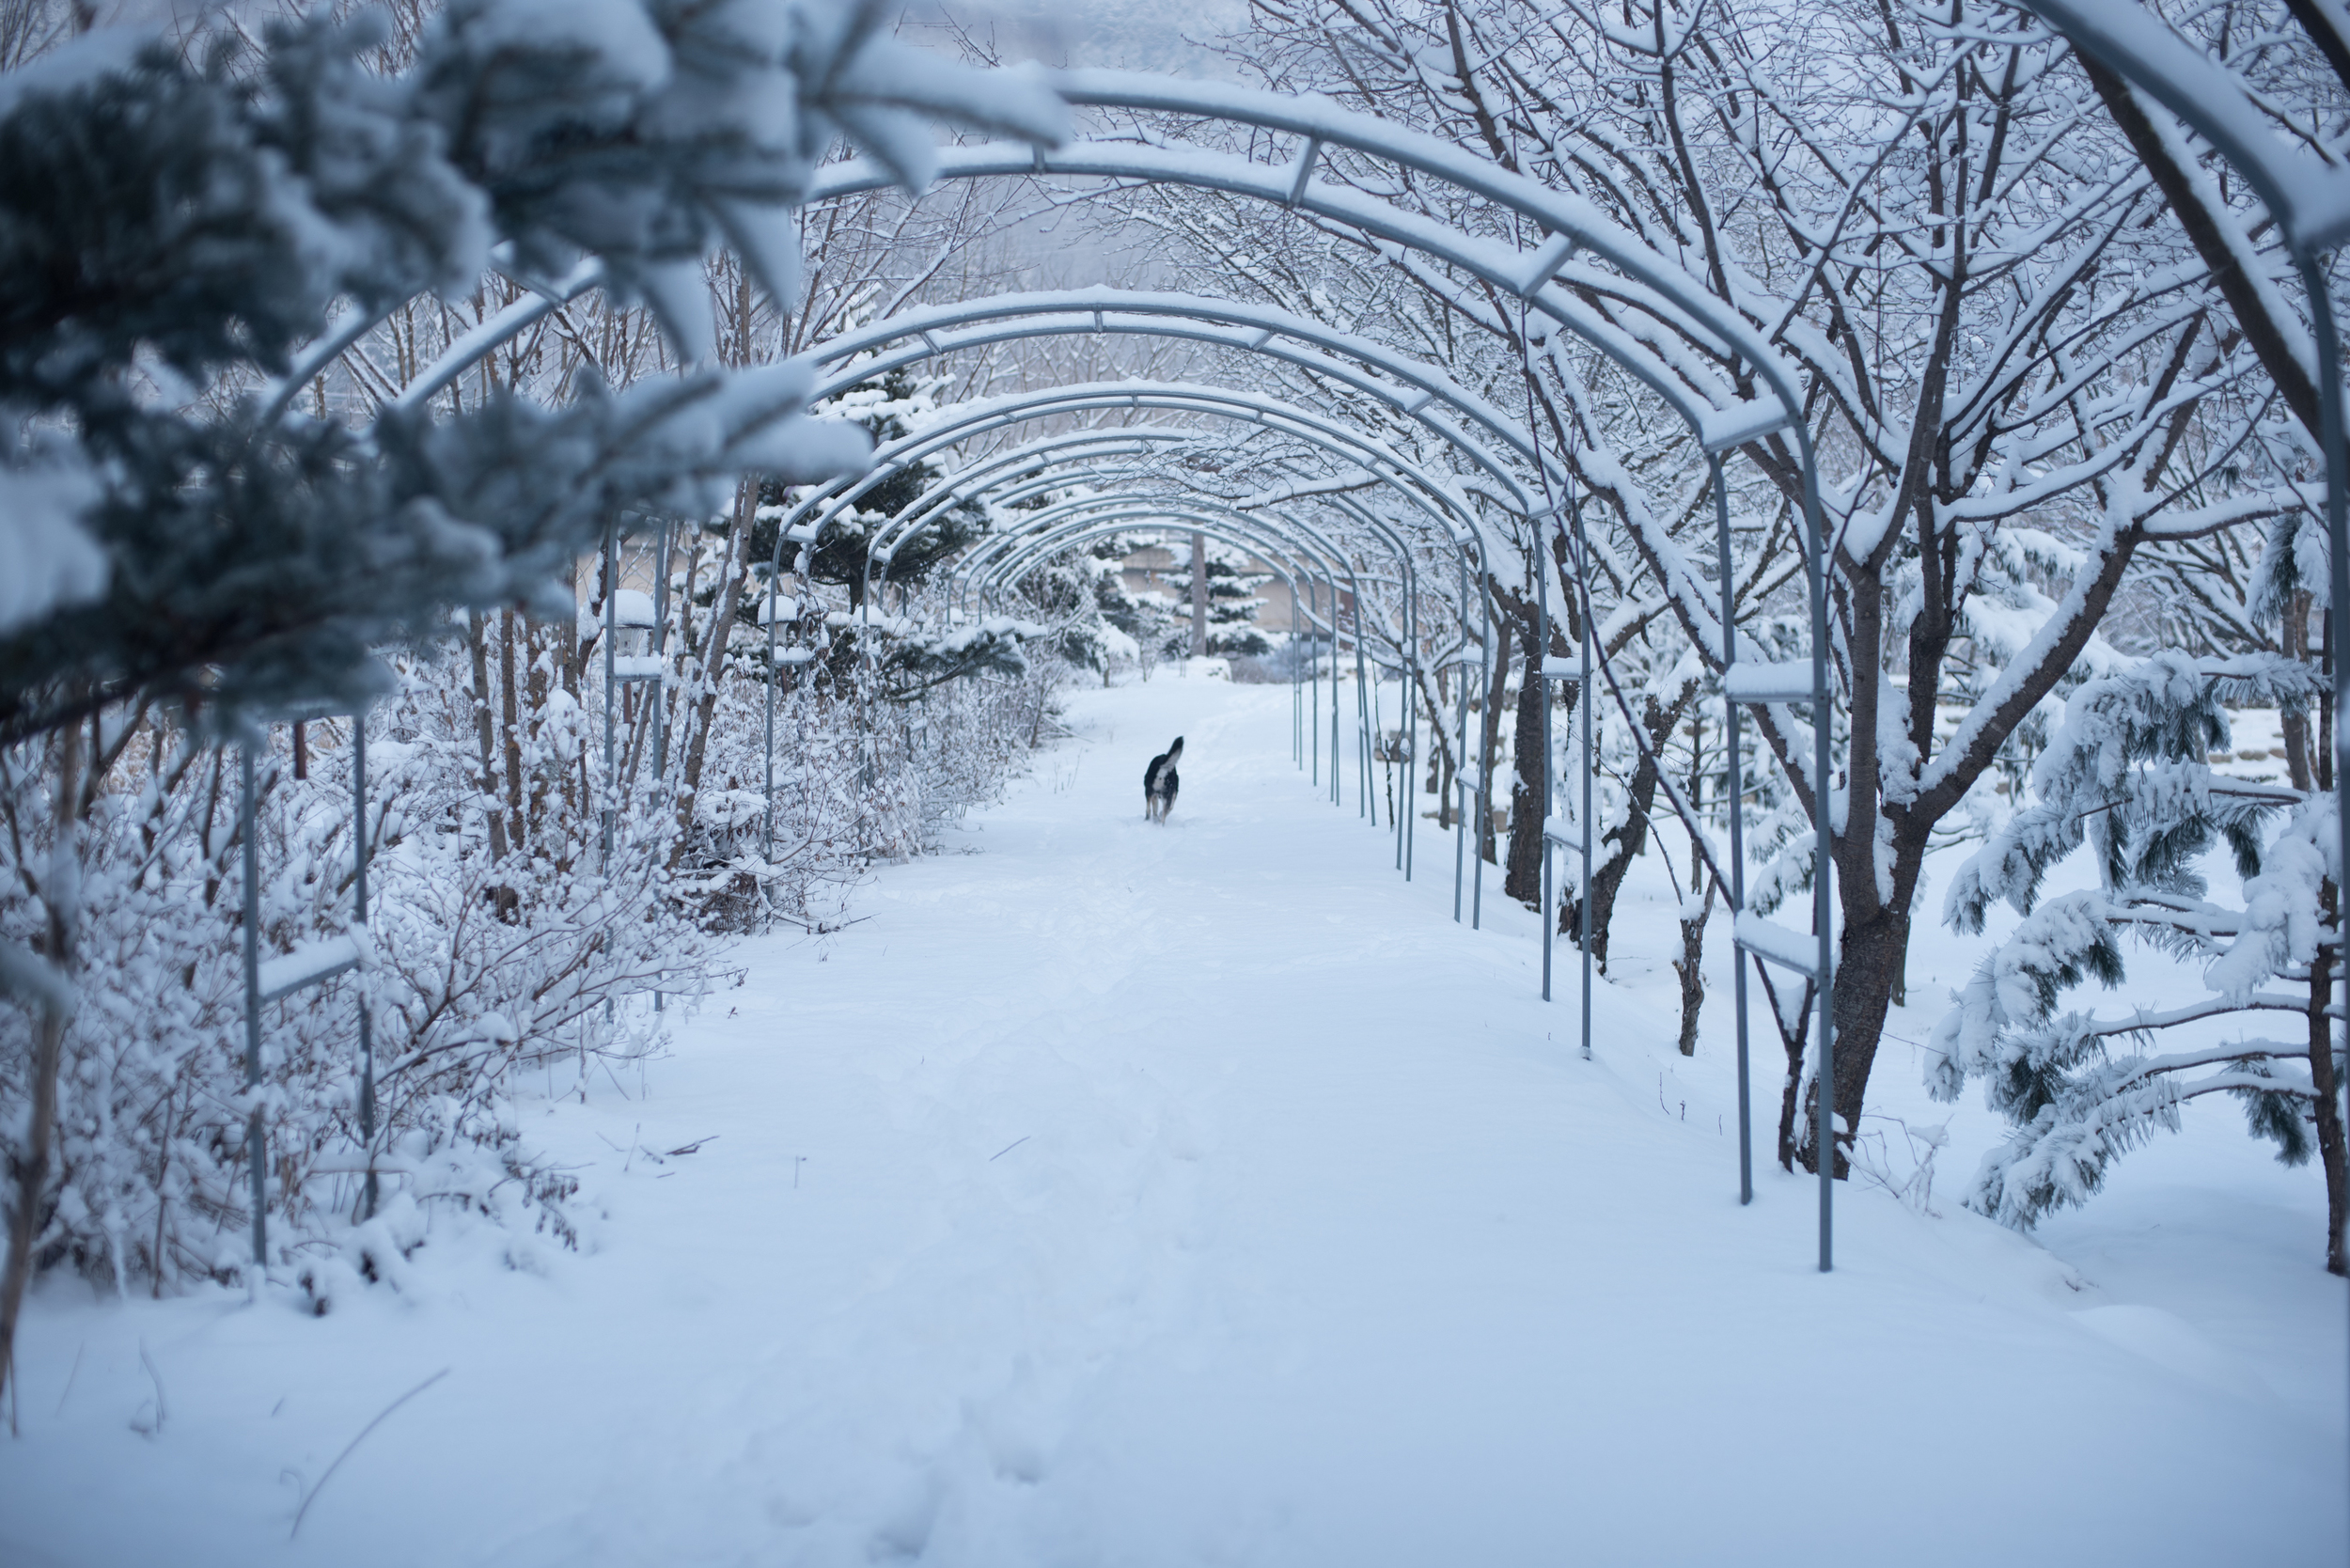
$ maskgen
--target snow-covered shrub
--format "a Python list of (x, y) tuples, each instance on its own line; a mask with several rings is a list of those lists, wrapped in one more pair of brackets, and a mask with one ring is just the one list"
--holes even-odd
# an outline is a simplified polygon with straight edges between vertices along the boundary
[[(652, 1048), (659, 1037), (636, 998), (655, 988), (690, 998), (720, 981), (719, 961), (673, 890), (666, 812), (624, 812), (607, 868), (602, 862), (595, 801), (565, 787), (585, 715), (564, 704), (540, 735), (527, 839), (494, 854), (487, 823), (503, 807), (477, 788), (471, 697), (439, 663), (403, 666), (400, 691), (370, 714), (368, 804), (372, 855), (366, 965), (261, 1008), (261, 1087), (246, 1090), (239, 788), (233, 753), (197, 747), (169, 725), (143, 729), (93, 794), (83, 840), (81, 1004), (68, 1031), (59, 1086), (59, 1168), (38, 1254), (127, 1288), (234, 1275), (251, 1262), (245, 1119), (258, 1103), (267, 1133), (273, 1262), (368, 1247), (365, 1171), (420, 1217), (453, 1208), (570, 1241), (572, 1180), (527, 1148), (513, 1098), (576, 1087), (612, 1059)], [(350, 725), (309, 724), (309, 777), (294, 778), (287, 731), (258, 762), (258, 947), (263, 961), (352, 928), (352, 831)], [(2, 800), (20, 854), (42, 853), (47, 783), (38, 769), (15, 767)], [(33, 1018), (14, 1008), (0, 1013), (0, 1104), (24, 1105)], [(36, 938), (41, 906), (15, 881), (0, 896), (0, 928), (22, 942)], [(373, 1022), (376, 1136), (362, 1137), (358, 1011)]]

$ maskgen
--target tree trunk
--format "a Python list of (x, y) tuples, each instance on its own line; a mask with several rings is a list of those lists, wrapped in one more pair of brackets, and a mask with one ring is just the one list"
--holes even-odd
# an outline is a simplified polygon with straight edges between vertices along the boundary
[(1701, 862), (1693, 865), (1693, 875), (1705, 879), (1702, 901), (1693, 916), (1685, 911), (1680, 921), (1683, 952), (1673, 964), (1680, 980), (1681, 1007), (1679, 1051), (1684, 1057), (1694, 1057), (1704, 994), (1701, 961), (1705, 932), (1719, 884), (1717, 878), (1707, 878)]
[[(1195, 530), (1191, 536), (1190, 567), (1191, 655), (1196, 658), (1204, 655), (1207, 648), (1206, 637), (1208, 587), (1204, 532)], [(1335, 633), (1336, 612), (1333, 606), (1333, 625)]]
[(1544, 791), (1543, 713), (1548, 687), (1540, 671), (1544, 651), (1537, 645), (1537, 627), (1529, 623), (1520, 627), (1525, 654), (1522, 682), (1515, 712), (1514, 756), (1510, 839), (1504, 880), (1504, 894), (1539, 912), (1542, 900), (1543, 822), (1549, 809)]
[[(1872, 919), (1845, 926), (1836, 960), (1834, 997), (1834, 1085), (1831, 1109), (1843, 1125), (1838, 1135), (1837, 1177), (1848, 1176), (1848, 1154), (1895, 985), (1904, 964), (1909, 928), (1907, 893), (1915, 885), (1915, 870), (1901, 876), (1903, 855), (1897, 862), (1896, 898), (1881, 905)], [(1817, 1172), (1811, 1097), (1807, 1093), (1803, 1124), (1794, 1130), (1799, 1161), (1807, 1170)]]
[(672, 854), (672, 865), (683, 855), (690, 836), (695, 802), (706, 761), (707, 746), (732, 633), (739, 618), (747, 573), (748, 541), (755, 515), (756, 490), (746, 484), (739, 489), (736, 513), (722, 557), (720, 586), (708, 636), (701, 650), (697, 679), (699, 697), (692, 713), (691, 728), (677, 799), (679, 837)]
[[(1782, 1044), (1785, 1063), (1778, 1134), (1777, 1156), (1781, 1168), (1793, 1173), (1800, 1163), (1802, 1138), (1796, 1122), (1802, 1106), (1803, 1070), (1808, 1022), (1815, 996), (1810, 981), (1803, 981), (1802, 1007), (1797, 1014), (1800, 1027), (1791, 1032), (1786, 1022), (1770, 966), (1754, 960), (1754, 972), (1765, 997)], [(1745, 954), (1739, 954), (1740, 963), (1748, 962)]]
[[(2350, 1170), (2345, 1168), (2345, 1137), (2333, 1051), (2333, 1028), (2327, 1012), (2334, 991), (2334, 968), (2342, 962), (2342, 948), (2337, 947), (2330, 954), (2322, 948), (2311, 965), (2311, 981), (2308, 1013), (2309, 1055), (2315, 1098), (2317, 1139), (2327, 1196), (2326, 1271), (2338, 1276), (2350, 1274), (2350, 1239), (2345, 1239), (2345, 1223), (2350, 1220)], [(2333, 886), (2328, 882), (2321, 890), (2321, 906), (2332, 911), (2338, 902)]]
[[(1614, 834), (1614, 848), (1593, 875), (1590, 883), (1592, 949), (1594, 964), (1605, 974), (1607, 965), (1613, 906), (1633, 859), (1645, 853), (1660, 777), (1656, 760), (1686, 706), (1687, 696), (1668, 710), (1646, 698), (1642, 722), (1649, 743), (1636, 765), (1630, 788), (1627, 820)], [(1561, 932), (1571, 935), (1579, 933), (1579, 923), (1572, 930), (1562, 925)]]
[(500, 625), (501, 723), (509, 843), (518, 851), (525, 845), (528, 827), (524, 803), (524, 773), (515, 653), (517, 618), (510, 606), (503, 611)]
[[(1498, 748), (1500, 713), (1505, 700), (1511, 653), (1511, 618), (1506, 615), (1495, 616), (1496, 657), (1480, 713), (1480, 764), (1493, 757)], [(1477, 836), (1479, 855), (1489, 864), (1496, 860), (1496, 838), (1493, 821), (1493, 779), (1480, 768), (1478, 792)]]
[[(2313, 787), (2310, 752), (2310, 725), (2307, 711), (2289, 711), (2280, 715), (2290, 781), (2294, 789), (2307, 792)], [(2309, 657), (2308, 621), (2311, 596), (2305, 591), (2292, 595), (2282, 630), (2285, 656), (2306, 664)]]
[(487, 663), (486, 635), (482, 612), (475, 611), (467, 616), (465, 639), (469, 655), (472, 687), (470, 695), (480, 761), (478, 788), (488, 808), (486, 813), (493, 863), (503, 862), (508, 851), (505, 814), (497, 808), (495, 729), (491, 705), (491, 687)]
[[(0, 1271), (0, 1392), (13, 1374), (14, 1338), (33, 1262), (33, 1247), (40, 1229), (56, 1120), (58, 1081), (64, 1038), (73, 1014), (70, 991), (42, 998), (36, 1032), (30, 1081), (31, 1113), (25, 1141), (13, 1165), (15, 1194), (10, 1212), (5, 1271)], [(80, 848), (78, 831), (82, 761), (82, 728), (74, 723), (58, 731), (59, 763), (53, 807), (52, 861), (39, 887), (46, 917), (46, 957), (55, 980), (70, 986), (76, 961), (79, 904)]]

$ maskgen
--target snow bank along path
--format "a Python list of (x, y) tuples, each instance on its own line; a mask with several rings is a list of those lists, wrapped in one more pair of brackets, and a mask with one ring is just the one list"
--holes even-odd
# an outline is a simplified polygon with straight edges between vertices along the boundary
[[(607, 1211), (589, 1252), (508, 1259), (481, 1233), (435, 1238), (407, 1295), (368, 1290), (314, 1320), (281, 1297), (89, 1304), (82, 1285), (53, 1282), (29, 1321), (20, 1439), (0, 1449), (0, 1561), (47, 1563), (612, 1564), (1393, 1565), (1585, 1563), (2340, 1563), (2342, 1430), (2161, 1309), (2114, 1299), (2035, 1246), (1956, 1210), (1931, 1220), (1865, 1189), (1841, 1195), (1839, 1273), (1813, 1272), (1811, 1186), (1769, 1169), (1742, 1212), (1718, 1074), (1675, 1077), (1672, 1016), (1610, 989), (1597, 999), (1597, 1061), (1574, 1059), (1572, 964), (1556, 1005), (1540, 1003), (1526, 920), (1477, 934), (1449, 922), (1449, 843), (1426, 834), (1419, 883), (1392, 873), (1387, 839), (1323, 801), (1289, 764), (1289, 695), (1167, 672), (1148, 684), (1073, 698), (1080, 742), (1039, 756), (1037, 774), (932, 858), (878, 873), (843, 934), (750, 944), (748, 984), (708, 1006), (644, 1080), (531, 1114)], [(1167, 828), (1142, 822), (1142, 763), (1184, 733), (1183, 796)], [(298, 1501), (379, 1411), (446, 1367), (351, 1451), (287, 1541)]]

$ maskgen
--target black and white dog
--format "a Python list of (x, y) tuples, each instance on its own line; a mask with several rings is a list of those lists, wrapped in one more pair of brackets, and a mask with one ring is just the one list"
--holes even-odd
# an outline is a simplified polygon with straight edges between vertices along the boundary
[(1180, 782), (1177, 768), (1183, 747), (1183, 740), (1179, 735), (1167, 752), (1152, 759), (1146, 770), (1144, 781), (1146, 799), (1146, 820), (1163, 824), (1175, 803)]

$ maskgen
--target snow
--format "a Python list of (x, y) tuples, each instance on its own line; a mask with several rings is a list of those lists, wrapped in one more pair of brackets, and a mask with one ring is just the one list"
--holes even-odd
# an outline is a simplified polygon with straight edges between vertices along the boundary
[(1812, 700), (1816, 691), (1814, 667), (1809, 661), (1781, 663), (1750, 660), (1732, 663), (1721, 677), (1724, 692), (1737, 701), (1778, 703)]
[(367, 959), (364, 934), (356, 932), (351, 934), (303, 942), (288, 953), (263, 961), (258, 966), (258, 994), (264, 1003), (361, 965)]
[[(2280, 1171), (2222, 1109), (2123, 1161), (2107, 1193), (2043, 1227), (2046, 1248), (1940, 1200), (1923, 1214), (1864, 1179), (1839, 1194), (1839, 1271), (1813, 1270), (1814, 1185), (1768, 1165), (1775, 1067), (1758, 1057), (1758, 1200), (1738, 1207), (1728, 1018), (1717, 1001), (1694, 1059), (1675, 1053), (1669, 895), (1653, 856), (1625, 886), (1610, 979), (1593, 998), (1595, 1060), (1575, 1059), (1575, 964), (1541, 1003), (1535, 918), (1492, 895), (1480, 933), (1450, 921), (1449, 845), (1425, 823), (1413, 884), (1391, 871), (1391, 842), (1292, 767), (1288, 690), (1180, 677), (1171, 666), (1148, 683), (1069, 694), (1075, 740), (933, 855), (876, 873), (836, 934), (744, 943), (746, 981), (682, 1026), (672, 1055), (579, 1101), (531, 1107), (532, 1137), (573, 1166), (603, 1216), (584, 1254), (440, 1216), (392, 1288), (338, 1285), (322, 1317), (297, 1288), (121, 1303), (54, 1276), (33, 1297), (23, 1336), (22, 1435), (0, 1468), (0, 1560), (457, 1564), (1068, 1564), (1793, 1563), (1840, 1554), (1911, 1563), (2339, 1563), (2344, 1552), (2344, 1290), (2317, 1268), (2323, 1190), (2310, 1170)], [(1922, 932), (1864, 1118), (1949, 1121), (1952, 1163), (1998, 1137), (1996, 1118), (1927, 1104), (1912, 1050), (1982, 944)], [(1184, 792), (1166, 828), (1141, 821), (1140, 764), (1178, 733), (1185, 737)], [(1706, 972), (1726, 997), (1728, 940), (1716, 925)], [(394, 1202), (386, 1237), (424, 1223)]]
[(1819, 969), (1819, 938), (1813, 933), (1797, 932), (1781, 925), (1752, 910), (1742, 911), (1734, 917), (1733, 926), (1737, 945), (1774, 964), (1804, 975), (1816, 977)]
[(0, 635), (13, 633), (60, 609), (96, 600), (105, 591), (110, 572), (104, 553), (80, 524), (80, 515), (99, 498), (100, 489), (93, 477), (78, 466), (0, 470)]

